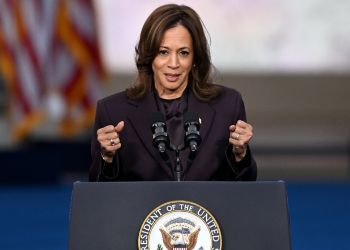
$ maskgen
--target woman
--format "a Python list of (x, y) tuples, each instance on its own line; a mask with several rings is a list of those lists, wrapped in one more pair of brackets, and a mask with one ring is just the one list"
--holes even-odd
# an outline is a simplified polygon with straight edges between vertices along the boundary
[[(210, 79), (211, 65), (209, 48), (201, 20), (194, 10), (186, 6), (171, 4), (158, 7), (147, 19), (142, 29), (139, 42), (136, 48), (136, 63), (138, 71), (137, 82), (124, 92), (118, 93), (98, 101), (92, 144), (92, 153), (93, 163), (91, 167), (89, 177), (89, 181), (143, 181), (172, 180), (173, 172), (164, 162), (157, 149), (152, 146), (152, 132), (149, 125), (149, 116), (156, 111), (162, 111), (165, 116), (171, 143), (177, 146), (181, 144), (184, 137), (184, 131), (182, 123), (183, 114), (188, 110), (193, 110), (197, 112), (202, 122), (200, 130), (203, 141), (198, 148), (196, 158), (187, 174), (186, 180), (195, 181), (224, 180), (228, 181), (247, 180), (251, 181), (256, 180), (257, 170), (256, 164), (250, 152), (248, 143), (253, 135), (252, 126), (246, 123), (245, 109), (240, 93), (235, 90), (213, 84)], [(187, 169), (187, 160), (189, 153), (189, 148), (180, 152), (181, 161), (184, 168), (181, 174), (182, 178)], [(167, 150), (171, 160), (175, 157), (174, 153)]]

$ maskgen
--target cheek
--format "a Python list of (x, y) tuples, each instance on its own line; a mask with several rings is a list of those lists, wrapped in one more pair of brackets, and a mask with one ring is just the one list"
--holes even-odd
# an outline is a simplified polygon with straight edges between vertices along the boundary
[(152, 64), (152, 68), (154, 72), (158, 70), (160, 70), (164, 67), (165, 61), (157, 57), (153, 60)]
[(190, 72), (192, 67), (192, 63), (190, 62), (188, 63), (186, 63), (185, 67), (187, 70), (187, 72)]
[(183, 65), (187, 70), (189, 73), (191, 70), (193, 62), (193, 58), (190, 59), (185, 61)]

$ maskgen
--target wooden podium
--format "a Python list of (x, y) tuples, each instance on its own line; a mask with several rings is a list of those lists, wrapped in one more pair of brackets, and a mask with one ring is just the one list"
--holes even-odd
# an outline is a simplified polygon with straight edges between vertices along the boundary
[(97, 183), (84, 183), (78, 182), (73, 184), (73, 189), (71, 206), (68, 250), (94, 250), (98, 249), (109, 250), (123, 249), (138, 250), (138, 238), (141, 226), (147, 216), (157, 207), (170, 201), (181, 200), (192, 202), (204, 207), (214, 216), (221, 230), (223, 250), (291, 250), (290, 227), (286, 190), (284, 181), (276, 182), (129, 182)]

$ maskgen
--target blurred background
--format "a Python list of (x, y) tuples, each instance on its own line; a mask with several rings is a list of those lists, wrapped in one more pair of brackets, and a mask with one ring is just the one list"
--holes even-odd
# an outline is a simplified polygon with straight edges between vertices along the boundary
[[(216, 70), (212, 76), (216, 83), (234, 88), (241, 92), (246, 106), (248, 121), (254, 128), (254, 137), (251, 142), (251, 147), (258, 165), (258, 180), (286, 180), (289, 200), (293, 249), (350, 249), (350, 98), (350, 2), (339, 0), (309, 0), (297, 1), (275, 0), (188, 0), (184, 3), (195, 9), (202, 19), (210, 35), (212, 60)], [(134, 49), (144, 22), (153, 9), (169, 1), (71, 0), (0, 0), (0, 185), (1, 213), (0, 242), (5, 249), (66, 249), (68, 240), (70, 194), (73, 181), (86, 181), (91, 162), (90, 143), (96, 103), (98, 99), (123, 90), (135, 81), (137, 72), (134, 63)], [(180, 4), (185, 2), (171, 1)]]

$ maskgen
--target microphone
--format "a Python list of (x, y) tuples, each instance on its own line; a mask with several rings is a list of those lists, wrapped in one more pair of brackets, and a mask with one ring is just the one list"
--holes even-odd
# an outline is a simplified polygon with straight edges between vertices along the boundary
[(184, 114), (183, 118), (184, 122), (185, 136), (184, 140), (185, 146), (190, 148), (191, 152), (195, 152), (202, 141), (202, 139), (199, 132), (201, 122), (199, 117), (197, 113), (195, 111), (189, 110)]
[(153, 113), (152, 113), (150, 117), (151, 131), (152, 129), (153, 135), (153, 146), (159, 150), (159, 152), (164, 153), (166, 149), (167, 148), (168, 148), (170, 144), (170, 140), (167, 133), (166, 132), (167, 129), (165, 116), (162, 112), (157, 111)]

